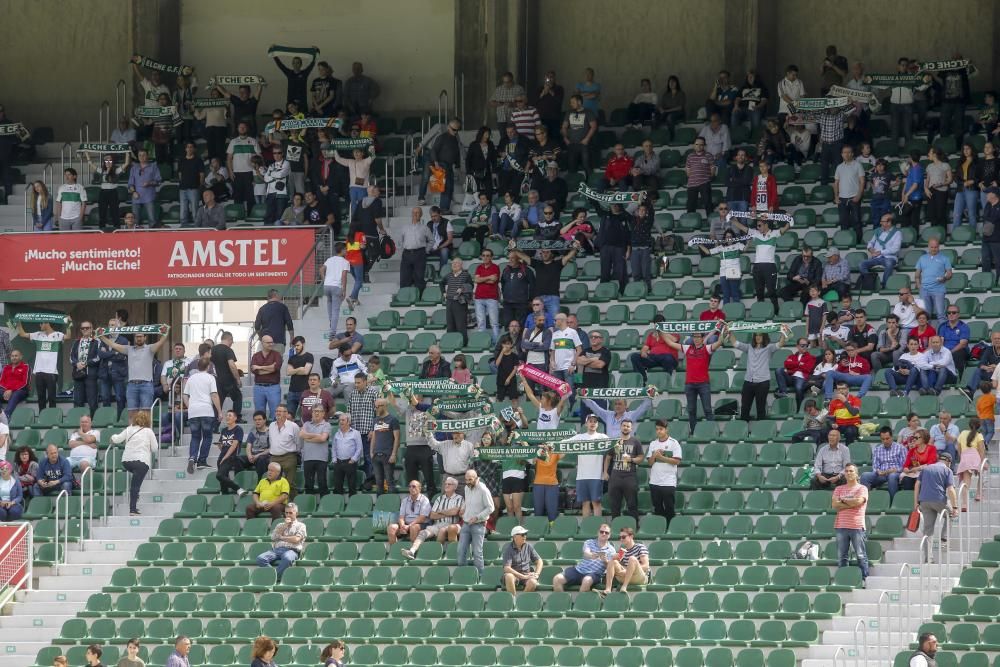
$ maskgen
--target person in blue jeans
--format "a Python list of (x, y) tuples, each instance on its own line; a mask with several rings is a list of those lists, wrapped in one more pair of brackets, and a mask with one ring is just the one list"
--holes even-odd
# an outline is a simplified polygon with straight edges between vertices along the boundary
[(977, 223), (977, 208), (980, 198), (979, 183), (976, 176), (979, 171), (977, 151), (970, 143), (964, 143), (961, 149), (961, 157), (954, 172), (954, 178), (957, 185), (953, 207), (952, 226), (950, 231), (954, 231), (962, 223), (963, 213), (967, 215), (968, 223), (974, 231)]
[(939, 320), (945, 319), (946, 293), (946, 284), (953, 274), (952, 266), (948, 257), (940, 252), (940, 240), (936, 237), (931, 237), (928, 242), (927, 253), (920, 257), (915, 267), (914, 280), (919, 286), (919, 293), (926, 305), (929, 318)]
[(210, 359), (201, 358), (198, 362), (198, 371), (190, 376), (183, 390), (184, 403), (188, 412), (188, 421), (191, 433), (189, 452), (188, 473), (193, 474), (195, 467), (208, 468), (207, 458), (211, 447), (213, 435), (217, 424), (223, 414), (215, 377), (208, 372), (211, 365)]
[(847, 354), (841, 357), (836, 370), (828, 372), (825, 377), (824, 386), (824, 394), (828, 401), (833, 399), (835, 384), (844, 384), (850, 387), (860, 387), (858, 395), (863, 398), (870, 389), (873, 379), (871, 373), (870, 362), (858, 353), (857, 345), (849, 340), (843, 347)]
[(486, 521), (492, 514), (495, 508), (492, 497), (492, 492), (480, 481), (476, 471), (469, 469), (465, 475), (465, 504), (463, 512), (463, 525), (459, 534), (457, 561), (458, 566), (464, 566), (468, 563), (469, 552), (471, 547), (473, 564), (481, 575), (484, 568), (483, 547), (486, 534)]
[(921, 372), (923, 388), (922, 393), (936, 395), (940, 394), (945, 384), (957, 382), (957, 372), (951, 351), (943, 345), (943, 338), (937, 335), (930, 338), (929, 343), (929, 348), (926, 353), (927, 368)]
[(834, 489), (832, 507), (837, 513), (834, 525), (838, 550), (838, 564), (840, 568), (849, 566), (849, 550), (853, 547), (863, 580), (868, 579), (869, 569), (866, 549), (865, 510), (868, 500), (868, 488), (858, 482), (858, 467), (850, 462), (844, 469), (846, 483)]
[[(882, 290), (886, 288), (887, 281), (892, 274), (898, 261), (898, 255), (901, 249), (902, 235), (899, 229), (894, 226), (894, 214), (889, 211), (882, 214), (878, 221), (878, 227), (867, 245), (868, 259), (862, 261), (859, 266), (859, 272), (862, 276), (871, 274), (874, 267), (881, 266), (884, 270), (881, 281)], [(873, 203), (873, 217), (875, 212)]]
[(880, 445), (872, 447), (872, 470), (861, 475), (860, 482), (870, 490), (886, 485), (889, 493), (891, 502), (899, 488), (899, 480), (907, 454), (907, 449), (894, 440), (891, 426), (882, 426), (879, 431)]
[[(921, 394), (925, 394), (924, 373), (927, 369), (927, 355), (919, 350), (919, 339), (912, 338), (907, 341), (907, 351), (900, 356), (894, 367), (886, 370), (885, 379), (892, 396), (908, 396), (913, 389), (921, 389)], [(905, 386), (901, 391), (898, 387), (901, 383)]]
[(295, 503), (286, 503), (284, 511), (284, 521), (275, 526), (272, 532), (272, 548), (259, 555), (256, 560), (258, 567), (269, 567), (276, 563), (277, 570), (276, 574), (277, 582), (280, 583), (283, 573), (299, 558), (307, 536), (306, 526), (297, 520), (298, 509)]

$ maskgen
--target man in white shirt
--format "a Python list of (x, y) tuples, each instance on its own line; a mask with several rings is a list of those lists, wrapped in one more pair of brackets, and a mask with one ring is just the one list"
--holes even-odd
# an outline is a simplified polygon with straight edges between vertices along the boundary
[(289, 494), (290, 498), (294, 498), (296, 494), (296, 482), (299, 452), (301, 451), (302, 444), (299, 438), (299, 426), (290, 419), (285, 404), (279, 404), (275, 411), (275, 420), (268, 426), (268, 434), (270, 457), (271, 464), (278, 464), (281, 469), (283, 477), (288, 481), (290, 490)]
[(669, 436), (668, 423), (662, 419), (656, 421), (655, 425), (657, 438), (649, 444), (647, 462), (650, 466), (649, 480), (652, 504), (655, 513), (665, 518), (668, 526), (675, 514), (675, 495), (678, 478), (678, 471), (682, 458), (682, 447), (676, 439)]
[(62, 342), (70, 332), (71, 323), (67, 325), (65, 333), (54, 330), (51, 323), (43, 322), (39, 324), (39, 331), (28, 333), (23, 327), (22, 323), (17, 321), (17, 336), (31, 340), (35, 345), (34, 379), (38, 402), (39, 411), (49, 407), (56, 407), (56, 396), (58, 389), (58, 372), (60, 360), (60, 353)]
[(923, 388), (920, 393), (924, 394), (939, 395), (946, 383), (957, 382), (957, 372), (951, 352), (948, 348), (943, 346), (943, 339), (939, 336), (932, 336), (929, 341), (930, 348), (925, 352), (928, 369), (921, 373)]
[(332, 397), (342, 397), (349, 401), (351, 396), (355, 392), (354, 380), (358, 373), (367, 373), (367, 366), (360, 354), (354, 353), (352, 344), (344, 343), (338, 348), (338, 355), (333, 364), (330, 379), (333, 385), (328, 389)]
[(571, 410), (575, 401), (575, 394), (573, 384), (577, 358), (583, 351), (582, 342), (574, 329), (569, 328), (567, 315), (563, 313), (556, 313), (554, 320), (555, 326), (552, 332), (549, 356), (549, 364), (550, 374), (568, 383), (570, 390), (569, 402)]
[(96, 465), (98, 450), (98, 445), (101, 435), (100, 430), (92, 429), (92, 421), (90, 415), (82, 415), (79, 421), (79, 428), (69, 436), (68, 445), (70, 452), (68, 459), (74, 471), (78, 471), (82, 474), (89, 468)]
[(859, 272), (862, 276), (870, 274), (873, 267), (881, 266), (884, 270), (881, 282), (882, 289), (886, 289), (886, 284), (897, 263), (902, 241), (902, 235), (899, 229), (894, 226), (894, 214), (890, 212), (883, 215), (879, 221), (880, 227), (875, 233), (867, 245), (867, 252), (870, 257), (860, 263)]
[(215, 377), (207, 372), (211, 363), (208, 359), (199, 359), (197, 372), (191, 375), (183, 389), (184, 402), (187, 410), (191, 434), (189, 449), (188, 474), (193, 474), (196, 466), (199, 470), (209, 467), (207, 459), (211, 446), (217, 419), (221, 420), (222, 411)]
[(266, 194), (265, 199), (266, 209), (264, 221), (268, 224), (274, 224), (280, 217), (287, 206), (289, 198), (288, 189), (288, 179), (291, 172), (290, 163), (284, 159), (284, 150), (280, 145), (273, 148), (273, 162), (267, 167), (263, 176), (266, 187)]
[(334, 254), (326, 260), (320, 269), (321, 276), (324, 282), (324, 290), (327, 301), (327, 309), (331, 335), (336, 333), (341, 306), (345, 298), (346, 280), (351, 268), (345, 256), (346, 252), (346, 244), (342, 242), (337, 242), (334, 247)]
[(835, 200), (838, 204), (839, 221), (841, 230), (854, 229), (857, 243), (861, 243), (863, 234), (860, 204), (865, 184), (865, 172), (861, 163), (855, 160), (853, 148), (845, 145), (841, 150), (842, 163), (835, 168), (834, 189)]
[(233, 198), (235, 202), (244, 204), (246, 208), (246, 215), (250, 215), (255, 202), (253, 184), (253, 167), (251, 161), (253, 155), (262, 155), (256, 138), (248, 136), (249, 124), (244, 121), (239, 121), (237, 128), (238, 136), (230, 140), (227, 150), (227, 168), (233, 179)]
[[(576, 486), (577, 500), (581, 503), (582, 511), (582, 516), (601, 516), (602, 510), (603, 480), (603, 471), (604, 453), (577, 455), (577, 473)], [(596, 414), (589, 414), (585, 421), (586, 431), (568, 439), (577, 441), (601, 439), (607, 437), (597, 430), (600, 422)]]
[(58, 231), (65, 231), (69, 230), (78, 231), (82, 229), (84, 216), (88, 201), (85, 188), (77, 182), (78, 175), (74, 168), (70, 167), (64, 170), (64, 184), (59, 187), (55, 201), (55, 217), (58, 222)]
[(899, 301), (893, 307), (891, 312), (899, 318), (899, 325), (902, 332), (901, 338), (905, 340), (908, 336), (911, 329), (917, 325), (917, 316), (926, 310), (925, 304), (922, 299), (914, 297), (909, 287), (902, 287), (899, 291)]

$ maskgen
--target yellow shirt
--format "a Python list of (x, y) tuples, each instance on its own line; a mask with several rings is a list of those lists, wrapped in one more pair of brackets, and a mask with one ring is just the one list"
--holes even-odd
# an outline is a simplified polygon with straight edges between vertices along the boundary
[(254, 491), (259, 497), (262, 502), (274, 502), (283, 494), (290, 494), (290, 487), (288, 482), (283, 476), (272, 483), (267, 477), (263, 477), (260, 481)]

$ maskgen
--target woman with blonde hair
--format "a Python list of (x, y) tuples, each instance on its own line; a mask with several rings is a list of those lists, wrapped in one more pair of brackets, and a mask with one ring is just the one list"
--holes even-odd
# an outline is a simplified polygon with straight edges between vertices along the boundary
[(277, 644), (274, 640), (267, 636), (260, 636), (254, 642), (252, 652), (252, 660), (251, 667), (277, 667), (274, 661), (274, 657), (278, 648)]
[(152, 467), (154, 453), (159, 446), (154, 433), (151, 428), (151, 418), (148, 410), (138, 410), (132, 418), (132, 424), (123, 431), (111, 436), (111, 442), (115, 444), (124, 443), (124, 448), (121, 458), (123, 468), (131, 474), (130, 497), (130, 515), (136, 516), (140, 514), (137, 508), (138, 499), (142, 483)]
[(44, 182), (38, 180), (31, 184), (29, 199), (29, 208), (31, 212), (33, 223), (34, 231), (52, 231), (54, 226), (53, 207), (53, 201)]
[(320, 660), (326, 667), (345, 667), (344, 659), (346, 648), (345, 643), (339, 640), (334, 640), (324, 648), (321, 653)]

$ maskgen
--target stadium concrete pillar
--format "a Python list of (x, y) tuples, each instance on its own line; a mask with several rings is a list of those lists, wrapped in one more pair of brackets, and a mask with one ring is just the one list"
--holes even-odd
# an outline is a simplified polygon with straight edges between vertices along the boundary
[(488, 102), (503, 72), (512, 71), (516, 81), (527, 87), (530, 83), (526, 79), (529, 55), (528, 41), (528, 0), (455, 0), (455, 74), (461, 83), (464, 75), (464, 121), (466, 129), (474, 129), (483, 124), (494, 126), (494, 117)]
[[(180, 44), (180, 22), (181, 4), (180, 0), (128, 0), (130, 51), (167, 63), (181, 63)], [(130, 71), (128, 75), (133, 93), (133, 102), (137, 105), (141, 104), (142, 90), (136, 83)], [(165, 75), (165, 79), (171, 84), (174, 77), (170, 75)]]

